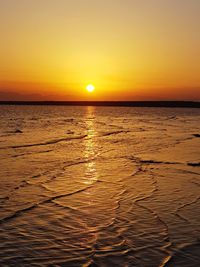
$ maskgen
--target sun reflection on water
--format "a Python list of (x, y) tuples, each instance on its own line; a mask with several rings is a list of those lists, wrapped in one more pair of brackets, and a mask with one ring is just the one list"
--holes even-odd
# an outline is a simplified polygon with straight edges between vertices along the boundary
[(95, 160), (97, 152), (96, 136), (95, 123), (95, 113), (94, 115), (95, 108), (91, 106), (88, 106), (86, 112), (85, 120), (86, 126), (86, 131), (87, 137), (85, 140), (85, 148), (84, 155), (86, 162), (85, 167), (86, 165), (85, 175), (85, 179), (84, 183), (88, 185), (93, 184), (96, 180), (97, 182), (98, 172), (97, 174), (96, 164)]

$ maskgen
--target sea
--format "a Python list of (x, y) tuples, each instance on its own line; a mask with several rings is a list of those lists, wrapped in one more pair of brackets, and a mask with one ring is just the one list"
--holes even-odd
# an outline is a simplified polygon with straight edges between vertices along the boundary
[(1, 105), (0, 110), (0, 266), (19, 267), (33, 266), (106, 267), (200, 267), (200, 109), (180, 108), (111, 107), (77, 106), (30, 106)]

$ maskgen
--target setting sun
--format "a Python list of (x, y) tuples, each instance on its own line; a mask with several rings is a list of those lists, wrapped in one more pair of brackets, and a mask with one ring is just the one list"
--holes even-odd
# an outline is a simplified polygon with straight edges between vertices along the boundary
[(90, 84), (86, 86), (86, 90), (91, 93), (92, 92), (96, 89), (95, 88), (92, 84)]

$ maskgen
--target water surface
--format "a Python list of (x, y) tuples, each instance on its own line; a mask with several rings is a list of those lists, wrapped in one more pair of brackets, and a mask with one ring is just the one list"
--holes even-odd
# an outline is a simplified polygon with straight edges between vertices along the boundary
[(14, 106), (1, 106), (0, 115), (0, 170), (0, 266), (95, 266), (178, 267), (200, 267), (200, 261), (200, 148), (200, 110), (194, 109), (99, 107)]

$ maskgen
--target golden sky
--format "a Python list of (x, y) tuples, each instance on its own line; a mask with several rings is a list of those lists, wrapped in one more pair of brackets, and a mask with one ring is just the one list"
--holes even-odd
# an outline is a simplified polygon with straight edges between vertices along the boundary
[[(200, 100), (200, 0), (194, 0), (0, 0), (0, 100), (110, 100)], [(92, 84), (96, 87), (94, 93), (89, 93), (84, 89), (88, 84)]]

